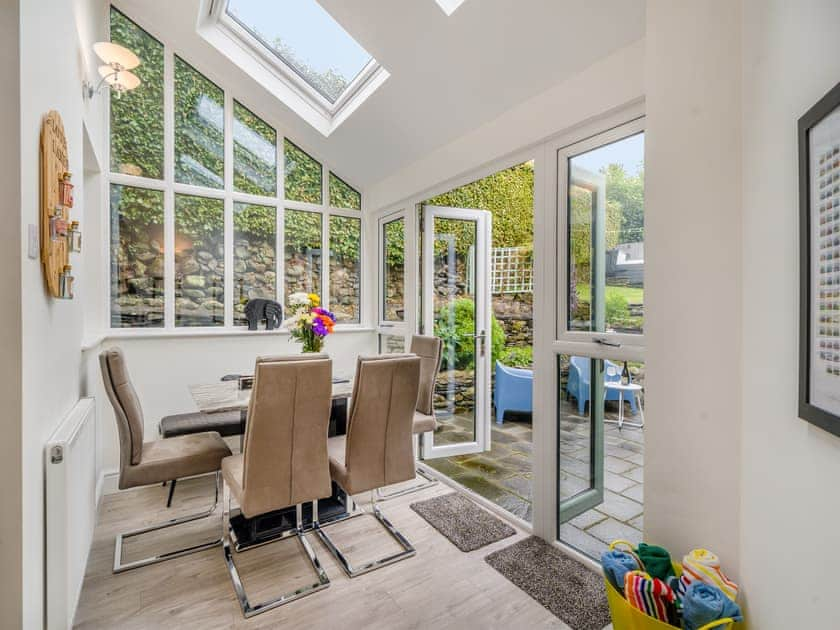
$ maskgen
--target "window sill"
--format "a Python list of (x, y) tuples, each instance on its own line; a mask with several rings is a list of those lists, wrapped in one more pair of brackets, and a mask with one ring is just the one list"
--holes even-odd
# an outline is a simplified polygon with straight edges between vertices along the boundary
[[(86, 351), (94, 348), (107, 340), (132, 339), (188, 338), (229, 337), (254, 336), (276, 336), (285, 337), (290, 335), (287, 329), (249, 331), (243, 328), (194, 328), (190, 329), (114, 329), (108, 330), (99, 335), (92, 336), (82, 344), (82, 351)], [(361, 325), (336, 326), (333, 334), (359, 333), (374, 332), (374, 328)]]

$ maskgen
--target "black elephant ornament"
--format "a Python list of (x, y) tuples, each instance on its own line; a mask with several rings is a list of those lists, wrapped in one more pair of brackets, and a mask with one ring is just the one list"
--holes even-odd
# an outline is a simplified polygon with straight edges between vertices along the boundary
[(266, 324), (265, 329), (271, 330), (280, 328), (282, 321), (282, 306), (276, 301), (265, 299), (250, 299), (246, 305), (244, 311), (248, 321), (248, 330), (257, 330), (259, 322), (264, 320)]

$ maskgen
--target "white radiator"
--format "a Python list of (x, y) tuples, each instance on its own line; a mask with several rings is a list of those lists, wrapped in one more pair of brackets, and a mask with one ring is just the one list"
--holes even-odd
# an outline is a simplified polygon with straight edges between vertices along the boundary
[(54, 630), (71, 628), (83, 581), (95, 525), (96, 513), (96, 433), (94, 398), (81, 398), (47, 442), (45, 456), (46, 506), (46, 573), (47, 629)]

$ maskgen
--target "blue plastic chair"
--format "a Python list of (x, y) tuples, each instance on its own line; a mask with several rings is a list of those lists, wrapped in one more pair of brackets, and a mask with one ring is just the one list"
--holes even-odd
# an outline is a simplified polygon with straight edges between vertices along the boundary
[(495, 369), (495, 383), (494, 402), (496, 410), (496, 423), (502, 425), (505, 411), (531, 412), (533, 407), (533, 371), (529, 369), (515, 368), (506, 366), (496, 360)]
[[(580, 415), (584, 415), (586, 403), (590, 400), (590, 371), (591, 359), (573, 356), (570, 361), (569, 374), (566, 389), (567, 393), (576, 398)], [(621, 369), (613, 362), (605, 360), (604, 382), (621, 382)], [(614, 401), (619, 401), (619, 392), (614, 390), (606, 390), (605, 400)], [(637, 414), (637, 405), (633, 396), (625, 396), (625, 402), (629, 403), (633, 414)]]

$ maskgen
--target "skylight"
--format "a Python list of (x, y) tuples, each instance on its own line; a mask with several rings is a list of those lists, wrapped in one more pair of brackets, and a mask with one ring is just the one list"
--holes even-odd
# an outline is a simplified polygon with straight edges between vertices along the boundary
[(229, 0), (226, 12), (309, 84), (333, 104), (352, 82), (373, 59), (315, 0), (276, 0), (270, 3), (263, 0)]
[(197, 31), (211, 44), (313, 126), (327, 136), (388, 78), (388, 72), (315, 0), (202, 0)]
[(456, 11), (465, 0), (436, 0), (437, 3), (447, 16), (449, 16)]

